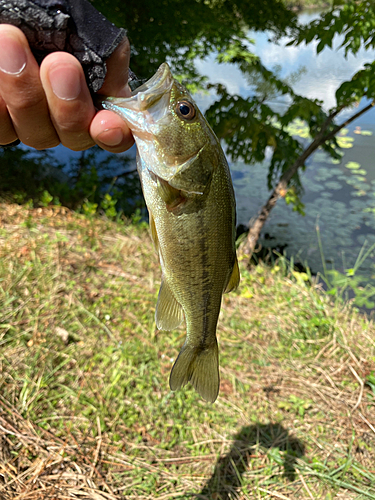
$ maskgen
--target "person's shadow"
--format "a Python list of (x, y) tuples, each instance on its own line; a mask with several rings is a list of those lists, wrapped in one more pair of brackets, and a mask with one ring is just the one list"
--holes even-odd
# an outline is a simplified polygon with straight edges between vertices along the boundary
[[(277, 456), (281, 458), (285, 477), (292, 481), (295, 476), (295, 467), (296, 459), (304, 455), (305, 448), (302, 442), (296, 438), (289, 436), (288, 430), (279, 424), (258, 424), (244, 427), (235, 437), (235, 440), (229, 452), (219, 460), (212, 475), (196, 498), (202, 500), (229, 500), (237, 497), (237, 490), (241, 487), (242, 479), (242, 475), (246, 472), (249, 463), (252, 457), (256, 452), (254, 447), (258, 444), (263, 448), (270, 450), (274, 448)], [(278, 454), (277, 449), (282, 453)]]

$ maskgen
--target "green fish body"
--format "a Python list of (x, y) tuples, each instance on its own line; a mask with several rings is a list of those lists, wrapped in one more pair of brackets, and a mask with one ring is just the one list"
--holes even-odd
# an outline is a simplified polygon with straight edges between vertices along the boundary
[(219, 391), (219, 369), (216, 330), (223, 293), (234, 289), (239, 284), (239, 272), (235, 249), (235, 199), (228, 165), (218, 140), (186, 89), (174, 80), (167, 64), (163, 64), (149, 81), (134, 91), (131, 98), (106, 98), (102, 103), (103, 108), (115, 111), (125, 119), (132, 130), (138, 148), (137, 165), (150, 218), (151, 235), (160, 259), (162, 270), (162, 280), (155, 314), (157, 329), (172, 330), (179, 326), (185, 316), (187, 331), (186, 340), (170, 374), (170, 388), (175, 391), (190, 381), (200, 395), (207, 401), (215, 402)]

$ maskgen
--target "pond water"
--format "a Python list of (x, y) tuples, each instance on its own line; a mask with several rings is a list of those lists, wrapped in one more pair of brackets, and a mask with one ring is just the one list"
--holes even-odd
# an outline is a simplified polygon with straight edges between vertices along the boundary
[[(352, 267), (362, 246), (375, 244), (375, 110), (370, 110), (341, 133), (339, 139), (343, 155), (340, 162), (332, 162), (324, 152), (318, 151), (308, 162), (308, 167), (301, 177), (305, 192), (301, 200), (305, 205), (305, 218), (295, 212), (281, 198), (265, 225), (261, 242), (263, 246), (285, 248), (286, 253), (309, 265), (313, 272), (322, 271), (322, 252), (318, 244), (317, 225), (321, 236), (325, 262), (338, 270)], [(366, 63), (374, 59), (375, 51), (360, 50), (356, 56), (345, 58), (343, 50), (337, 50), (341, 41), (336, 38), (333, 50), (325, 49), (316, 57), (314, 44), (285, 48), (284, 40), (278, 45), (269, 41), (268, 33), (254, 33), (255, 51), (267, 68), (281, 65), (281, 78), (304, 67), (304, 71), (293, 86), (296, 92), (308, 97), (322, 100), (327, 110), (335, 105), (335, 92), (341, 82), (348, 79)], [(238, 162), (230, 162), (237, 202), (238, 223), (248, 225), (250, 219), (255, 216), (270, 194), (266, 182), (268, 162), (262, 164), (248, 165)], [(240, 71), (232, 65), (220, 65), (211, 57), (198, 63), (198, 69), (209, 77), (210, 82), (226, 84), (230, 91), (245, 96), (249, 95), (249, 86)], [(369, 103), (363, 100), (358, 107), (341, 114), (338, 119), (338, 124)], [(362, 267), (362, 272), (374, 276), (373, 259), (369, 258)], [(199, 105), (204, 109), (212, 102), (215, 96), (198, 96)], [(295, 134), (306, 138), (306, 126), (296, 123)], [(308, 23), (317, 13), (301, 14), (300, 21)], [(280, 99), (271, 104), (280, 108), (286, 104)]]
[[(302, 200), (305, 205), (306, 216), (302, 217), (282, 200), (278, 202), (264, 228), (261, 244), (268, 247), (284, 248), (288, 256), (294, 256), (303, 263), (307, 263), (314, 273), (322, 270), (322, 253), (318, 244), (317, 225), (321, 235), (325, 262), (338, 270), (352, 267), (362, 246), (375, 243), (375, 110), (370, 110), (340, 134), (340, 142), (343, 154), (341, 161), (334, 163), (320, 150), (309, 160), (307, 169), (301, 176), (305, 191)], [(285, 77), (303, 67), (299, 80), (294, 85), (295, 91), (308, 97), (322, 100), (327, 110), (335, 104), (335, 91), (341, 82), (348, 79), (364, 65), (375, 57), (374, 51), (360, 50), (356, 56), (345, 58), (343, 50), (338, 50), (340, 39), (335, 40), (334, 49), (325, 49), (316, 57), (314, 44), (295, 47), (285, 47), (286, 39), (277, 44), (270, 42), (268, 33), (252, 33), (255, 44), (252, 50), (261, 57), (263, 64), (272, 69), (276, 64), (280, 66), (280, 76)], [(268, 165), (267, 159), (262, 164), (246, 165), (240, 162), (230, 162), (237, 202), (238, 223), (248, 225), (250, 219), (254, 217), (269, 196), (266, 180)], [(196, 62), (198, 70), (212, 82), (225, 84), (230, 92), (248, 96), (252, 90), (242, 74), (233, 64), (217, 64), (214, 55)], [(203, 111), (214, 101), (216, 95), (198, 94), (194, 96)], [(60, 160), (66, 162), (69, 170), (69, 161), (80, 154), (58, 147), (56, 153)], [(372, 259), (367, 259), (362, 271), (375, 279)], [(306, 126), (297, 123), (294, 132), (306, 141)], [(317, 16), (317, 12), (300, 15), (300, 22), (307, 22)], [(271, 104), (281, 109), (287, 104), (280, 98)], [(339, 117), (338, 122), (344, 120), (357, 110), (350, 110)], [(361, 102), (359, 106), (365, 106), (367, 102)], [(129, 155), (136, 156), (133, 149)]]

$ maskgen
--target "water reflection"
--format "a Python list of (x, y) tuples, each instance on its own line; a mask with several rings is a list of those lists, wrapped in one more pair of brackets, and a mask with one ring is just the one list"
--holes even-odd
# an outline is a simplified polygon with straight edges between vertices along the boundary
[[(375, 114), (373, 109), (348, 128), (347, 134), (342, 136), (343, 145), (350, 146), (343, 149), (344, 155), (340, 163), (335, 164), (319, 151), (311, 158), (307, 171), (300, 176), (306, 191), (301, 201), (306, 205), (306, 217), (302, 217), (280, 200), (263, 230), (270, 237), (260, 242), (267, 246), (286, 247), (288, 255), (297, 255), (302, 261), (306, 260), (315, 273), (322, 269), (322, 257), (315, 228), (319, 224), (323, 243), (325, 260), (333, 263), (340, 269), (352, 266), (364, 241), (375, 242), (375, 198), (374, 194), (375, 176), (374, 154)], [(271, 42), (269, 32), (253, 32), (254, 44), (251, 48), (270, 69), (277, 63), (281, 68), (280, 77), (285, 77), (303, 67), (307, 70), (294, 85), (295, 91), (307, 97), (321, 99), (327, 109), (335, 104), (334, 93), (340, 83), (349, 78), (367, 62), (375, 58), (375, 51), (360, 50), (356, 56), (345, 58), (343, 50), (337, 51), (326, 48), (316, 57), (314, 44), (292, 47), (285, 47), (286, 38), (277, 44)], [(245, 165), (240, 162), (230, 163), (237, 200), (239, 224), (246, 224), (254, 217), (269, 195), (266, 181), (268, 165), (266, 160), (263, 164)], [(211, 83), (223, 83), (231, 93), (247, 97), (252, 93), (251, 85), (234, 64), (218, 64), (215, 60), (216, 55), (212, 54), (205, 59), (196, 61), (197, 70), (208, 78)], [(56, 157), (65, 164), (64, 173), (70, 176), (72, 163), (76, 162), (79, 154), (60, 147), (54, 150)], [(216, 98), (215, 94), (197, 94), (195, 99), (204, 111)], [(124, 166), (120, 165), (105, 173), (114, 177), (124, 174)], [(310, 22), (318, 13), (299, 15), (299, 22)], [(133, 158), (127, 169), (134, 170), (134, 150), (128, 155)], [(107, 153), (99, 153), (98, 161), (106, 163)], [(273, 106), (284, 107), (283, 99), (277, 99)], [(366, 272), (372, 272), (371, 262), (367, 261)], [(334, 40), (334, 49), (340, 45), (340, 38)], [(347, 167), (355, 163), (359, 165), (357, 169)], [(127, 178), (123, 186), (131, 188)], [(341, 119), (354, 111), (349, 109)]]
[[(288, 255), (295, 255), (302, 261), (306, 261), (315, 273), (322, 270), (322, 258), (340, 270), (353, 266), (361, 247), (366, 241), (368, 245), (375, 242), (375, 165), (373, 159), (375, 152), (375, 111), (371, 110), (354, 122), (341, 136), (343, 159), (335, 165), (323, 152), (318, 151), (309, 161), (308, 169), (300, 175), (305, 191), (302, 200), (306, 207), (306, 216), (302, 217), (280, 200), (263, 230), (272, 238), (260, 241), (264, 246), (286, 247)], [(280, 77), (286, 77), (304, 66), (305, 71), (293, 86), (296, 92), (307, 97), (322, 100), (327, 110), (335, 105), (335, 92), (340, 84), (362, 68), (364, 64), (375, 58), (375, 51), (360, 49), (356, 56), (350, 55), (346, 58), (343, 49), (337, 50), (343, 40), (338, 37), (334, 39), (333, 49), (326, 48), (316, 57), (314, 44), (292, 47), (285, 47), (286, 38), (278, 44), (271, 43), (269, 33), (251, 33), (255, 43), (254, 50), (266, 67), (271, 68), (277, 64), (281, 66)], [(238, 223), (246, 225), (256, 214), (269, 195), (266, 180), (268, 165), (266, 160), (263, 164), (245, 165), (240, 162), (231, 163), (238, 209)], [(231, 92), (247, 97), (251, 94), (251, 88), (245, 78), (234, 65), (218, 65), (212, 56), (197, 64), (199, 70), (208, 77), (211, 82), (225, 84)], [(369, 103), (363, 100), (358, 109), (345, 110), (337, 121), (342, 121)], [(201, 106), (206, 109), (216, 97), (200, 95), (198, 99)], [(310, 22), (318, 13), (300, 15), (300, 22)], [(363, 272), (371, 275), (373, 258), (364, 264)], [(317, 225), (319, 226), (323, 244), (324, 257), (318, 244)], [(282, 98), (273, 103), (280, 111), (283, 105)], [(354, 162), (358, 165), (357, 170), (349, 168)]]
[[(315, 155), (307, 170), (301, 176), (305, 191), (302, 200), (305, 205), (306, 217), (301, 217), (281, 200), (277, 204), (265, 226), (264, 232), (271, 235), (272, 239), (262, 239), (261, 243), (268, 247), (286, 246), (287, 254), (297, 256), (300, 261), (305, 262), (316, 272), (323, 269), (322, 254), (318, 244), (317, 229), (318, 225), (323, 244), (324, 260), (340, 271), (353, 266), (360, 249), (366, 240), (369, 244), (375, 243), (375, 227), (374, 212), (370, 211), (375, 208), (374, 184), (375, 170), (371, 157), (374, 153), (372, 136), (361, 136), (354, 134), (355, 125), (347, 133), (354, 136), (353, 147), (345, 151), (344, 157), (339, 164), (335, 165), (321, 151)], [(237, 162), (230, 167), (235, 172), (234, 183), (238, 206), (238, 222), (244, 224), (259, 210), (260, 205), (267, 197), (266, 178), (267, 172), (266, 165), (255, 165), (251, 167)], [(372, 269), (372, 260), (368, 260), (363, 270), (369, 273)], [(367, 126), (375, 132), (375, 126)]]
[[(373, 61), (375, 57), (375, 50), (366, 50), (362, 47), (355, 56), (351, 54), (345, 57), (344, 50), (339, 48), (344, 37), (335, 37), (333, 41), (333, 49), (325, 47), (320, 54), (316, 56), (316, 48), (317, 42), (313, 42), (307, 45), (285, 47), (289, 38), (282, 38), (278, 44), (274, 43), (270, 40), (271, 34), (267, 32), (250, 32), (250, 36), (254, 41), (254, 45), (249, 49), (260, 57), (261, 61), (267, 68), (272, 69), (277, 65), (281, 67), (280, 77), (285, 78), (292, 73), (298, 71), (302, 66), (306, 70), (293, 86), (296, 93), (309, 98), (322, 100), (327, 110), (336, 105), (335, 92), (342, 82), (349, 79), (367, 63)], [(197, 61), (197, 68), (201, 74), (206, 75), (211, 83), (221, 83), (225, 85), (230, 93), (237, 93), (244, 97), (248, 97), (252, 93), (246, 78), (234, 64), (217, 64), (214, 54), (202, 60)], [(306, 24), (318, 16), (319, 12), (312, 14), (300, 14), (299, 19), (300, 23)], [(207, 107), (213, 97), (200, 100), (202, 105)]]

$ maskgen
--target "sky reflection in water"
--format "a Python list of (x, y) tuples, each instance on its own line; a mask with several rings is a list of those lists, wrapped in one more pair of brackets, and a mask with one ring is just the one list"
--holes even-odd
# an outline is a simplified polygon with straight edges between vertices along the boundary
[[(353, 265), (363, 242), (375, 243), (375, 213), (363, 210), (375, 208), (375, 110), (371, 110), (350, 126), (345, 137), (353, 138), (352, 147), (342, 150), (344, 156), (339, 164), (333, 164), (323, 152), (316, 152), (302, 176), (305, 193), (302, 200), (306, 206), (306, 217), (301, 217), (280, 199), (265, 227), (266, 238), (261, 241), (266, 246), (287, 246), (287, 254), (299, 256), (300, 261), (307, 260), (314, 273), (322, 269), (321, 259), (316, 230), (317, 223), (320, 229), (326, 261), (339, 270)], [(307, 97), (322, 100), (327, 110), (335, 105), (335, 93), (340, 83), (350, 78), (367, 63), (375, 58), (375, 51), (360, 50), (356, 56), (350, 55), (345, 58), (343, 49), (337, 50), (341, 42), (336, 37), (333, 50), (326, 48), (316, 57), (314, 44), (291, 47), (271, 43), (267, 33), (251, 33), (255, 43), (253, 50), (270, 70), (276, 65), (281, 65), (281, 78), (304, 67), (305, 71), (294, 86), (296, 92)], [(238, 161), (231, 164), (238, 208), (238, 222), (244, 224), (254, 217), (270, 193), (266, 186), (267, 164), (245, 165)], [(245, 78), (234, 65), (220, 65), (214, 61), (216, 57), (212, 56), (197, 63), (198, 70), (209, 77), (210, 82), (225, 84), (230, 92), (239, 94), (245, 97), (251, 95), (251, 90)], [(205, 110), (216, 96), (197, 95), (195, 100)], [(357, 162), (362, 175), (347, 167), (350, 162)], [(374, 273), (370, 258), (363, 268), (363, 272)], [(300, 22), (308, 22), (317, 14), (302, 14)], [(340, 122), (358, 110), (354, 109), (341, 113)], [(282, 98), (278, 98), (274, 105), (283, 106)], [(368, 102), (362, 101), (360, 107), (365, 106)]]

